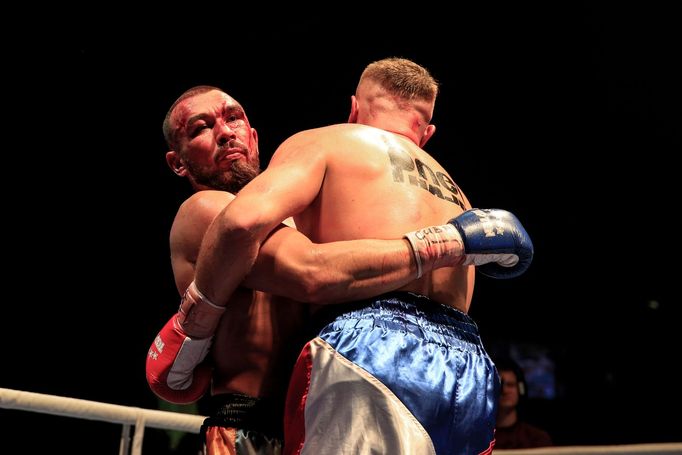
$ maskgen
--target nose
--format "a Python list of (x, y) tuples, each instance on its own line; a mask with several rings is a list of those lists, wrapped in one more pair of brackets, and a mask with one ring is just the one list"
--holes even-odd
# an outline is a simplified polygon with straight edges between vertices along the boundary
[(230, 141), (236, 139), (236, 134), (224, 120), (218, 120), (216, 127), (216, 141), (220, 147), (226, 144)]

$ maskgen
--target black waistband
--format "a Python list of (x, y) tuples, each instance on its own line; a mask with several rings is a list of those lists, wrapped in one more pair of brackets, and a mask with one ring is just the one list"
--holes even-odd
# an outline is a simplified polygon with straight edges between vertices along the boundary
[(235, 428), (256, 431), (273, 438), (283, 438), (283, 404), (279, 401), (266, 398), (258, 398), (240, 394), (222, 394), (211, 397), (210, 405), (211, 409), (209, 417), (205, 419), (202, 428), (203, 433), (207, 427), (214, 426)]

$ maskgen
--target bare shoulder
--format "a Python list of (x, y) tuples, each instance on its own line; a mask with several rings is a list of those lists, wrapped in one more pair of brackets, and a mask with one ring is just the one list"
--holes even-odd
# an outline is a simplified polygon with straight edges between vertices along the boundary
[(366, 131), (369, 127), (362, 125), (345, 123), (343, 124), (337, 124), (311, 129), (301, 131), (287, 138), (278, 148), (275, 154), (292, 153), (297, 151), (317, 149), (319, 152), (319, 145), (327, 143), (334, 143), (340, 140), (357, 140), (359, 131)]
[(332, 135), (332, 136), (349, 134), (360, 129), (364, 129), (369, 128), (364, 125), (347, 123), (342, 123), (338, 124), (334, 124), (301, 131), (289, 137), (287, 140), (303, 140), (313, 138), (323, 138)]
[[(442, 186), (444, 196), (447, 200), (455, 202), (463, 210), (468, 210), (472, 208), (471, 204), (464, 192), (453, 177), (451, 173), (457, 170), (445, 169), (436, 159), (423, 149), (419, 149), (420, 153), (418, 157), (415, 161), (415, 167), (422, 170), (421, 174), (428, 179), (430, 185), (432, 180), (434, 185)], [(440, 193), (436, 192), (437, 197)], [(425, 171), (429, 168), (429, 172)]]
[(194, 194), (182, 203), (178, 211), (176, 218), (181, 217), (209, 217), (212, 219), (228, 204), (236, 197), (232, 194), (224, 191), (208, 190), (204, 190)]
[(234, 198), (232, 194), (222, 191), (205, 190), (194, 194), (182, 203), (175, 217), (170, 233), (170, 239), (171, 259), (178, 289), (181, 293), (189, 285), (194, 273), (194, 265), (204, 235), (213, 220)]
[(395, 146), (390, 146), (387, 151), (389, 155), (393, 181), (401, 185), (407, 185), (427, 191), (434, 197), (440, 199), (447, 204), (454, 203), (462, 212), (471, 208), (470, 202), (451, 174), (452, 170), (444, 168), (440, 162), (427, 151), (404, 139), (398, 137), (395, 141)]
[(194, 194), (182, 203), (175, 217), (171, 231), (171, 236), (178, 235), (184, 235), (184, 231), (188, 230), (199, 231), (203, 234), (213, 219), (236, 197), (232, 194), (224, 191), (204, 190)]
[(425, 151), (422, 151), (422, 162), (417, 159), (415, 164), (430, 185), (432, 184), (442, 189), (442, 193), (438, 191), (434, 191), (435, 195), (449, 201), (454, 202), (464, 211), (471, 209), (472, 207), (467, 197), (451, 173), (456, 173), (456, 169), (445, 169), (438, 161)]

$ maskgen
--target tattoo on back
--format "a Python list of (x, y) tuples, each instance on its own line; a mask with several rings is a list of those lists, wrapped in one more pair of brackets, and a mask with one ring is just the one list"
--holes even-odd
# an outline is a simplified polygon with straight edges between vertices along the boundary
[(421, 188), (440, 198), (457, 204), (462, 210), (466, 210), (464, 205), (461, 199), (462, 195), (461, 191), (448, 175), (438, 171), (435, 172), (424, 163), (417, 159), (413, 159), (408, 153), (403, 150), (392, 147), (390, 147), (388, 152), (392, 169), (393, 181), (400, 183), (408, 183)]

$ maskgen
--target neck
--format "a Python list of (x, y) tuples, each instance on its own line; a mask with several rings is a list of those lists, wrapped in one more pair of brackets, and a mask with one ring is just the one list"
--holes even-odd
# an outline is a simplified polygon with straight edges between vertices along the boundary
[(395, 117), (387, 117), (385, 118), (380, 116), (372, 119), (372, 121), (362, 122), (370, 126), (376, 127), (395, 134), (405, 137), (418, 146), (420, 144), (418, 132), (405, 123), (403, 122), (396, 122)]
[(417, 134), (410, 130), (405, 131), (401, 130), (385, 128), (383, 129), (389, 132), (403, 137), (409, 140), (418, 146), (419, 146), (419, 142), (417, 138)]
[(501, 428), (513, 426), (517, 422), (518, 418), (518, 414), (516, 408), (499, 408), (496, 421), (496, 426)]

